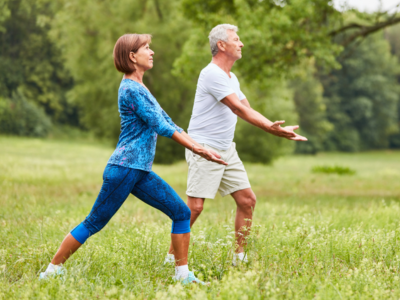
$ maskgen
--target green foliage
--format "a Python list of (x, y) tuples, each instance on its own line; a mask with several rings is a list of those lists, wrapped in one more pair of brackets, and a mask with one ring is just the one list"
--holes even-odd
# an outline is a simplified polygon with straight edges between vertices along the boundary
[[(278, 157), (293, 152), (294, 144), (293, 142), (285, 139), (276, 137), (270, 134), (265, 133), (260, 129), (240, 119), (239, 119), (235, 135), (236, 147), (240, 156), (243, 161), (264, 163), (268, 164)], [(292, 93), (287, 87), (287, 82), (275, 80), (272, 88), (267, 90), (263, 89), (263, 85), (256, 82), (243, 86), (242, 89), (254, 109), (273, 120), (285, 120), (286, 124), (295, 124), (297, 121), (297, 116), (293, 102), (293, 97)], [(270, 80), (267, 84), (272, 84)]]
[(5, 32), (6, 30), (6, 29), (3, 25), (4, 22), (9, 18), (11, 14), (9, 9), (8, 8), (7, 4), (8, 0), (0, 0), (0, 32)]
[(341, 58), (342, 70), (333, 71), (329, 76), (322, 77), (325, 93), (328, 119), (334, 126), (334, 130), (329, 133), (325, 142), (325, 148), (328, 150), (355, 151), (368, 149), (385, 148), (389, 146), (389, 137), (399, 131), (398, 120), (398, 110), (400, 90), (396, 77), (400, 70), (397, 58), (391, 55), (388, 42), (382, 38), (380, 33), (369, 37), (360, 45), (356, 49), (348, 47)]
[(0, 96), (10, 98), (16, 91), (30, 102), (42, 107), (51, 118), (58, 122), (76, 125), (76, 110), (65, 100), (65, 91), (71, 87), (72, 83), (71, 77), (66, 73), (59, 53), (47, 36), (51, 24), (50, 19), (57, 8), (58, 2), (44, 0), (40, 1), (28, 0), (0, 1)]
[[(400, 62), (400, 24), (397, 25), (392, 27), (391, 27), (386, 30), (385, 31), (385, 36), (388, 40), (391, 46), (391, 52), (397, 57), (399, 62)], [(400, 148), (400, 133), (396, 133), (398, 134), (392, 134), (389, 139), (390, 141), (390, 147), (393, 148)], [(398, 103), (398, 126), (400, 129), (400, 100)], [(400, 83), (400, 72), (398, 72), (397, 77), (399, 85)]]
[(237, 62), (243, 77), (248, 81), (258, 80), (263, 82), (265, 78), (279, 78), (285, 75), (290, 75), (295, 67), (299, 66), (306, 58), (314, 57), (320, 65), (331, 67), (339, 67), (334, 57), (342, 48), (332, 42), (328, 34), (331, 26), (341, 15), (332, 7), (330, 1), (322, 0), (302, 0), (286, 2), (284, 6), (281, 2), (267, 1), (241, 0), (234, 1), (230, 0), (221, 1), (207, 0), (183, 0), (183, 4), (185, 15), (197, 24), (195, 37), (186, 42), (192, 45), (184, 49), (181, 62), (177, 67), (183, 69), (190, 76), (197, 75), (191, 73), (192, 67), (197, 61), (198, 51), (189, 51), (195, 47), (203, 54), (208, 42), (207, 36), (213, 26), (223, 23), (232, 23), (239, 26), (239, 34), (244, 44), (243, 59)]
[(333, 166), (315, 166), (312, 168), (312, 172), (315, 173), (335, 174), (342, 175), (354, 175), (356, 172), (348, 167), (347, 167), (335, 165)]
[(313, 71), (313, 67), (311, 64), (306, 70), (304, 76), (291, 81), (291, 86), (294, 91), (294, 102), (296, 106), (296, 111), (299, 116), (299, 123), (300, 127), (299, 134), (307, 137), (308, 141), (304, 143), (296, 143), (296, 152), (301, 153), (315, 154), (323, 149), (323, 143), (328, 132), (332, 130), (332, 124), (327, 121), (326, 108), (323, 97), (323, 89), (322, 85), (316, 77)]
[(14, 94), (14, 96), (11, 100), (0, 98), (0, 133), (7, 134), (25, 136), (41, 137), (45, 136), (50, 132), (51, 126), (51, 121), (41, 108), (26, 100), (22, 94)]

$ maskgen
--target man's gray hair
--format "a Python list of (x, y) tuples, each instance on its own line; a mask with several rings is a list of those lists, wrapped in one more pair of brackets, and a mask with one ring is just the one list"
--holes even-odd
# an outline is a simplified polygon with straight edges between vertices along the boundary
[(228, 42), (228, 35), (227, 30), (231, 30), (235, 32), (239, 31), (238, 30), (238, 27), (234, 25), (226, 24), (221, 24), (216, 26), (215, 26), (211, 31), (209, 35), (209, 39), (212, 56), (215, 56), (218, 52), (219, 48), (218, 50), (217, 42), (220, 41)]

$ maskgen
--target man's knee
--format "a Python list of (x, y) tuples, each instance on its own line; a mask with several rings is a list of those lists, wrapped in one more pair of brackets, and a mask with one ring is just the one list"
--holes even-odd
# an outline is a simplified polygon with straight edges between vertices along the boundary
[(253, 192), (249, 194), (242, 198), (238, 204), (239, 207), (245, 210), (254, 210), (257, 200), (255, 195)]
[(193, 215), (200, 215), (203, 210), (203, 204), (201, 203), (195, 203), (197, 204), (192, 204), (190, 207), (190, 209)]
[(200, 198), (196, 198), (188, 196), (188, 200), (187, 204), (191, 211), (192, 215), (198, 216), (199, 215), (200, 215), (203, 209), (204, 201), (206, 199)]

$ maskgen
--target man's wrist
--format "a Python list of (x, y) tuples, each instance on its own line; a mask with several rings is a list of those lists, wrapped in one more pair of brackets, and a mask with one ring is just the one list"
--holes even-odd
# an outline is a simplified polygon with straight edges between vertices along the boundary
[(267, 122), (265, 123), (264, 124), (264, 130), (269, 133), (274, 134), (275, 131), (272, 126), (274, 124), (272, 123)]

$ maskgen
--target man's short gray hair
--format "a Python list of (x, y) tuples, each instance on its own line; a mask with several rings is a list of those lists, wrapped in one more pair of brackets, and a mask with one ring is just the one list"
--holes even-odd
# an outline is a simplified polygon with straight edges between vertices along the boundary
[(228, 42), (228, 35), (227, 30), (231, 30), (235, 32), (239, 31), (238, 30), (238, 27), (234, 25), (226, 24), (221, 24), (216, 26), (215, 26), (211, 31), (209, 35), (209, 39), (212, 56), (215, 56), (218, 52), (219, 48), (218, 50), (217, 42), (220, 41)]

